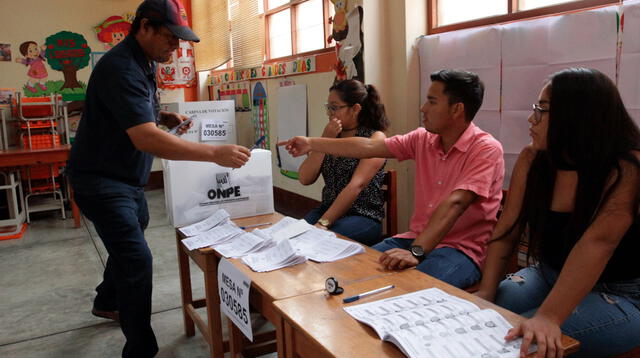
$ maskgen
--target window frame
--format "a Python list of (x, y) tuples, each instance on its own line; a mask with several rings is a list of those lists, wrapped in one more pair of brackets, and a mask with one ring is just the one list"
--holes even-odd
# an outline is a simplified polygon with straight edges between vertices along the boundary
[[(288, 3), (282, 5), (268, 11), (268, 0), (262, 0), (263, 2), (264, 9), (265, 47), (265, 55), (266, 59), (263, 63), (270, 63), (284, 61), (296, 58), (330, 52), (334, 51), (335, 46), (327, 44), (326, 40), (331, 33), (330, 25), (328, 21), (329, 17), (329, 0), (322, 0), (323, 10), (323, 16), (324, 34), (323, 43), (324, 47), (320, 49), (305, 52), (297, 53), (297, 22), (296, 6), (310, 0), (292, 0)], [(287, 56), (271, 58), (270, 51), (269, 20), (269, 16), (287, 9), (290, 9), (291, 23), (291, 44), (292, 54)]]
[(511, 22), (531, 18), (547, 16), (565, 13), (580, 11), (617, 4), (621, 2), (620, 0), (581, 0), (542, 7), (528, 10), (516, 11), (519, 0), (505, 0), (508, 4), (508, 13), (506, 14), (477, 19), (458, 23), (440, 26), (434, 26), (437, 22), (437, 13), (438, 0), (427, 0), (427, 35), (435, 34), (475, 27)]

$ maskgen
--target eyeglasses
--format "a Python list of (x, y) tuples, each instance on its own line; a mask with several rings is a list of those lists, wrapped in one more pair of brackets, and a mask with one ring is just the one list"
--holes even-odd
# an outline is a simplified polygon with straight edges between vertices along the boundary
[(324, 104), (327, 115), (330, 115), (336, 113), (339, 109), (347, 107), (349, 107), (353, 106), (348, 104), (344, 105), (331, 105), (328, 103), (326, 103)]
[(539, 124), (542, 119), (543, 112), (544, 113), (550, 112), (549, 111), (549, 109), (545, 109), (541, 107), (541, 106), (537, 104), (532, 104), (532, 109), (534, 113), (533, 120), (533, 124), (537, 125), (538, 124)]

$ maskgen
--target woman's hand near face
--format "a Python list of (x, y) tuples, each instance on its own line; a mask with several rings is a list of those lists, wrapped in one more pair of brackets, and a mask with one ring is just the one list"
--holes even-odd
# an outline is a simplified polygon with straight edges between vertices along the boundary
[(342, 130), (342, 125), (340, 120), (336, 118), (332, 118), (327, 124), (324, 129), (322, 136), (322, 137), (329, 138), (334, 138), (338, 137), (338, 136)]

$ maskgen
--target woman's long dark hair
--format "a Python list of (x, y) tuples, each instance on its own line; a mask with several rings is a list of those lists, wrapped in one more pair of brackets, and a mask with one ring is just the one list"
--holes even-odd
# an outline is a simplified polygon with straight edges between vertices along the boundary
[(381, 101), (378, 91), (373, 85), (365, 85), (361, 82), (356, 80), (344, 80), (333, 85), (329, 91), (336, 91), (341, 100), (351, 106), (356, 104), (360, 104), (361, 108), (357, 119), (358, 125), (378, 131), (385, 131), (389, 125), (389, 121), (386, 115), (385, 108)]
[[(640, 149), (640, 132), (625, 108), (615, 84), (605, 75), (597, 70), (584, 68), (570, 68), (553, 74), (550, 78), (550, 108), (546, 151), (539, 151), (533, 161), (528, 173), (522, 209), (516, 222), (509, 232), (516, 230), (520, 235), (527, 226), (529, 230), (529, 257), (544, 261), (545, 257), (540, 257), (544, 222), (550, 209), (557, 170), (575, 170), (578, 176), (574, 207), (567, 229), (561, 235), (571, 238), (579, 238), (593, 221), (600, 208), (619, 184), (621, 179), (620, 161), (624, 160), (640, 166), (632, 151)], [(638, 198), (635, 198), (634, 213), (638, 213)]]

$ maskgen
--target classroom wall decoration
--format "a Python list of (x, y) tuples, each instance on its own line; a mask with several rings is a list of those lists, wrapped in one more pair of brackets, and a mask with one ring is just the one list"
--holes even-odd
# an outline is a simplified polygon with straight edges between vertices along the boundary
[(10, 105), (13, 97), (15, 96), (15, 89), (9, 88), (0, 88), (0, 107), (6, 107)]
[(334, 82), (336, 82), (347, 79), (357, 79), (364, 82), (363, 40), (362, 25), (363, 11), (362, 0), (330, 0), (334, 5), (335, 11), (335, 15), (330, 21), (333, 25), (331, 35), (328, 37), (327, 42), (336, 41), (335, 49), (338, 59), (335, 65), (335, 70), (336, 74)]
[(81, 83), (77, 79), (77, 71), (89, 65), (91, 49), (88, 45), (86, 40), (82, 34), (66, 31), (61, 31), (46, 38), (45, 42), (46, 48), (46, 57), (52, 69), (63, 72), (64, 77), (64, 81), (50, 81), (51, 85), (50, 90), (57, 93), (66, 94), (70, 95), (74, 94), (78, 95), (78, 99), (83, 99), (85, 91), (86, 85)]
[(244, 81), (242, 82), (228, 83), (211, 86), (212, 100), (234, 100), (235, 104), (235, 112), (247, 112), (252, 110), (251, 99), (251, 86), (249, 81)]
[(194, 87), (196, 83), (196, 78), (194, 52), (192, 43), (180, 40), (179, 48), (173, 53), (171, 59), (164, 63), (158, 63), (157, 73), (158, 85), (159, 88), (168, 89)]
[(129, 33), (131, 26), (131, 22), (126, 19), (123, 16), (116, 15), (106, 18), (100, 25), (93, 27), (99, 41), (104, 43), (104, 50), (107, 51), (122, 41)]
[(11, 45), (9, 44), (0, 44), (0, 61), (11, 61)]
[(47, 47), (45, 44), (40, 46), (34, 41), (24, 41), (19, 47), (20, 52), (24, 57), (16, 57), (15, 62), (23, 65), (27, 67), (27, 82), (23, 88), (26, 96), (35, 95), (42, 90), (42, 92), (47, 91), (47, 87), (45, 83), (48, 76), (48, 72), (45, 65), (46, 61), (45, 55)]
[(270, 149), (269, 119), (268, 117), (267, 94), (266, 90), (262, 83), (258, 81), (252, 85), (253, 89), (252, 90), (253, 105), (252, 118), (256, 140), (264, 135), (265, 139), (260, 145), (261, 148), (266, 149)]
[(272, 63), (249, 69), (222, 71), (217, 71), (209, 76), (208, 81), (209, 86), (223, 83), (236, 82), (254, 79), (271, 78), (297, 74), (312, 73), (316, 71), (316, 56), (310, 56), (292, 60), (294, 61), (278, 62)]

